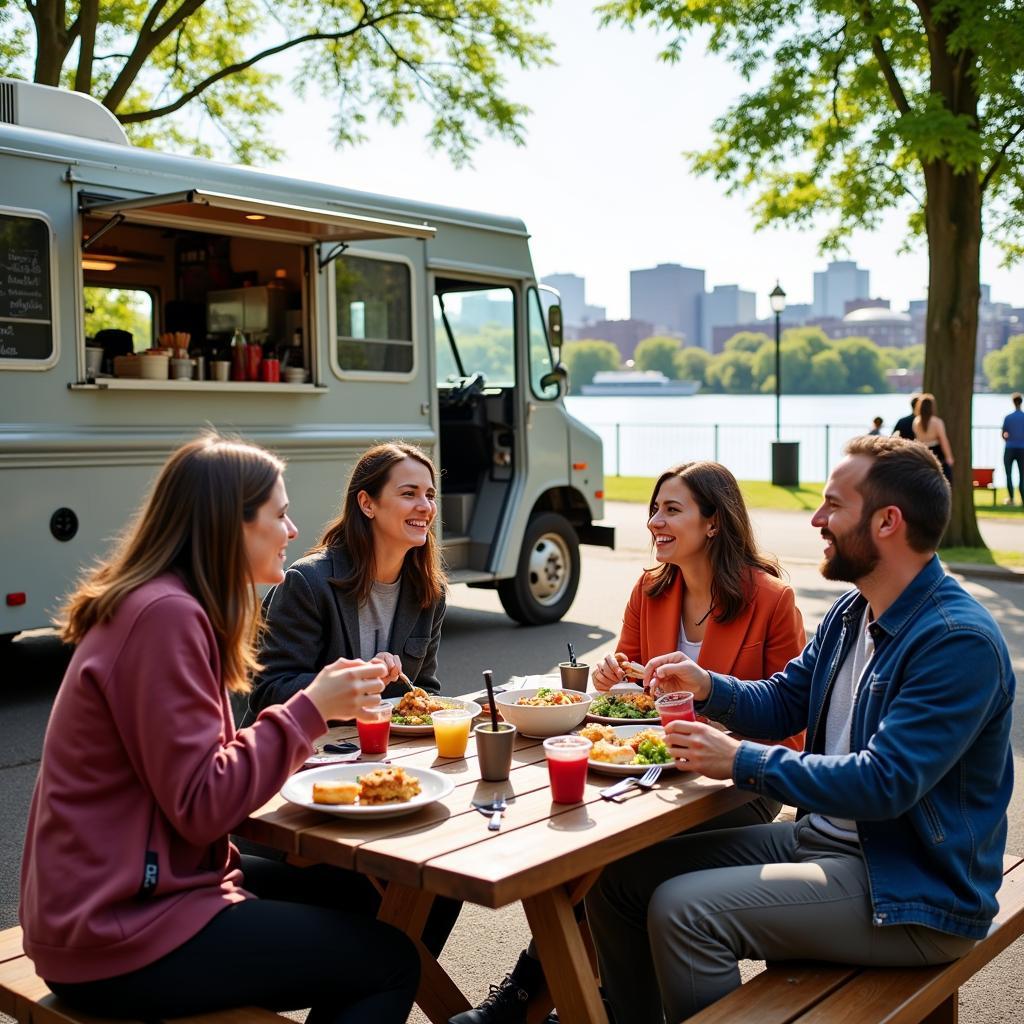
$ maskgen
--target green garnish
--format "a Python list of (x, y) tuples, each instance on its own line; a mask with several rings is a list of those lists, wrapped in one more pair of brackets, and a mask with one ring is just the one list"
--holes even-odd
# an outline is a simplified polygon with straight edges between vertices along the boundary
[(662, 742), (648, 739), (641, 742), (638, 747), (637, 753), (633, 763), (642, 765), (659, 764), (669, 763), (672, 759), (668, 752), (667, 746)]
[(603, 717), (647, 720), (659, 718), (658, 713), (654, 708), (648, 711), (641, 711), (634, 704), (618, 700), (613, 697), (605, 695), (597, 698), (593, 701), (589, 709), (589, 714)]

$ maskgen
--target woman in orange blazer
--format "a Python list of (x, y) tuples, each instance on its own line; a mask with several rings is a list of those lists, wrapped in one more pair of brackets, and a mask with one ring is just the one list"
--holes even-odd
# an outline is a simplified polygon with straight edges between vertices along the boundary
[[(648, 527), (659, 566), (644, 572), (634, 588), (626, 608), (618, 649), (628, 660), (645, 664), (656, 656), (681, 650), (705, 668), (747, 679), (763, 679), (781, 669), (805, 647), (805, 633), (792, 588), (781, 581), (778, 562), (758, 551), (747, 511), (734, 475), (719, 462), (687, 462), (665, 471), (656, 482), (649, 507)], [(772, 821), (781, 807), (777, 802), (760, 798), (704, 826), (718, 828)], [(597, 690), (607, 690), (625, 678), (618, 660), (611, 654), (595, 667), (593, 678)], [(778, 740), (797, 750), (803, 749), (803, 734)]]

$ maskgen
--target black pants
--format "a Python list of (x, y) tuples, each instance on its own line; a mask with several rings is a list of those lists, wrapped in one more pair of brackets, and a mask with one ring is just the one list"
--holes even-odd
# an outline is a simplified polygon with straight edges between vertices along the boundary
[(1014, 497), (1014, 486), (1012, 478), (1012, 470), (1015, 464), (1017, 468), (1018, 492), (1024, 502), (1024, 448), (1013, 448), (1007, 447), (1004, 451), (1004, 465), (1009, 499), (1012, 501)]
[[(230, 905), (187, 943), (147, 967), (113, 978), (74, 984), (48, 982), (52, 990), (71, 1005), (95, 1015), (146, 1018), (187, 1015), (253, 1004), (277, 1011), (312, 1007), (306, 1024), (404, 1024), (412, 1006), (419, 979), (419, 961), (414, 946), (402, 932), (375, 919), (379, 896), (364, 876), (328, 867), (301, 868), (256, 857), (242, 856), (246, 888), (260, 898)], [(446, 925), (449, 932), (460, 907), (449, 900), (435, 903), (434, 940)]]

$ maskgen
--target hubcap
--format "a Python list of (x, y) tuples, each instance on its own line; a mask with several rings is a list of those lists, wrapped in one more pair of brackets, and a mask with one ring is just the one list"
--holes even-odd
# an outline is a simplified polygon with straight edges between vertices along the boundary
[(531, 595), (540, 605), (549, 606), (557, 603), (564, 595), (569, 585), (571, 560), (569, 549), (564, 539), (558, 533), (547, 533), (538, 538), (531, 551), (528, 570), (528, 581)]

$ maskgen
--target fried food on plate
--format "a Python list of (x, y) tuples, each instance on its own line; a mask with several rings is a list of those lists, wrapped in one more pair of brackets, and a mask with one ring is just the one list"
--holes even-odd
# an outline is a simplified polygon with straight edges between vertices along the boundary
[(635, 752), (632, 747), (627, 744), (613, 743), (606, 740), (600, 740), (592, 746), (590, 753), (590, 760), (615, 764), (628, 764), (632, 762), (635, 756)]
[(610, 742), (615, 742), (618, 738), (611, 726), (604, 725), (596, 723), (589, 723), (579, 730), (579, 734), (593, 743), (603, 740)]
[(402, 767), (389, 766), (374, 770), (360, 777), (360, 803), (364, 805), (372, 805), (407, 801), (421, 792), (421, 786), (419, 780), (405, 772)]
[(358, 782), (342, 781), (326, 781), (322, 782), (313, 782), (312, 799), (314, 803), (332, 805), (354, 805), (360, 794), (360, 786)]

